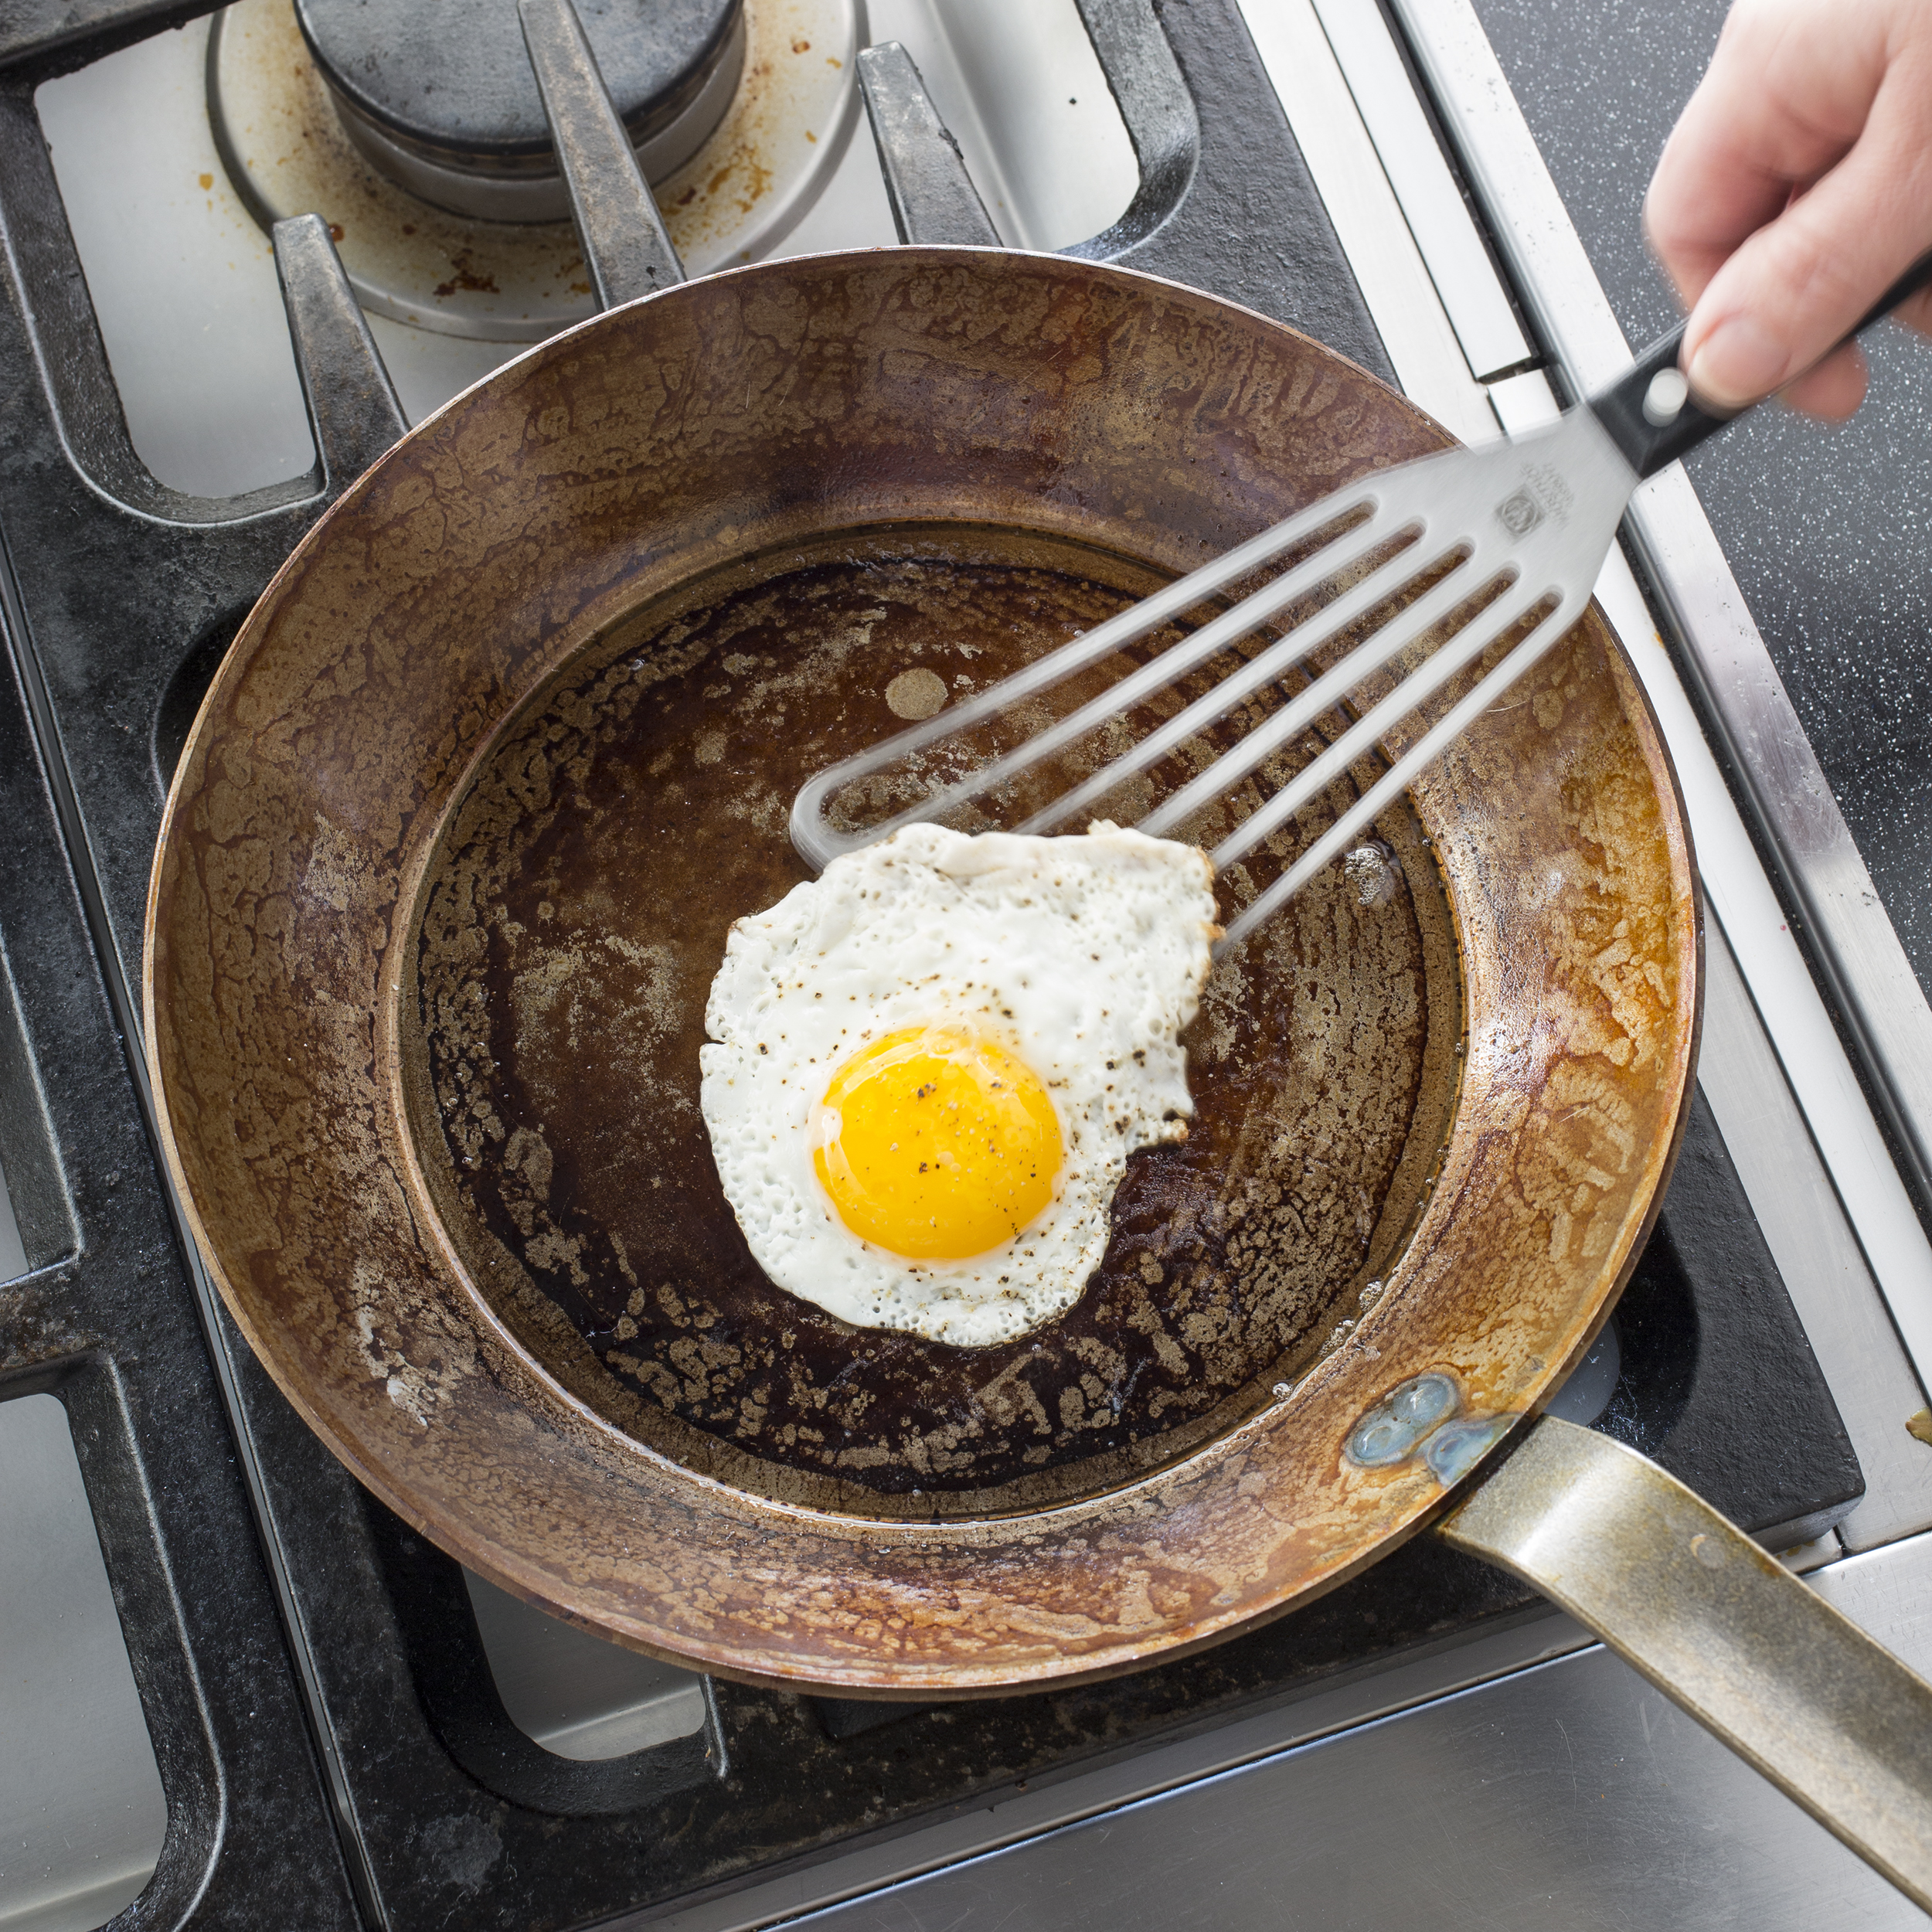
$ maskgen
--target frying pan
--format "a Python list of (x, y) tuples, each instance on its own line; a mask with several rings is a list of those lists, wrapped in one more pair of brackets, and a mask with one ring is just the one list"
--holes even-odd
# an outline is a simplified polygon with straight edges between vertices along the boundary
[(906, 248), (759, 266), (683, 285), (559, 336), (454, 401), (395, 447), (322, 519), (267, 589), (211, 687), (175, 775), (151, 883), (145, 973), (147, 1046), (171, 1173), (230, 1310), (287, 1396), (365, 1485), (453, 1556), (528, 1601), (641, 1650), (749, 1682), (932, 1699), (1094, 1679), (1221, 1640), (1332, 1587), (1425, 1527), (1519, 1573), (1583, 1619), (1922, 1903), (1932, 1905), (1932, 1692), (1668, 1475), (1605, 1438), (1536, 1415), (1596, 1336), (1648, 1231), (1682, 1122), (1700, 1012), (1699, 906), (1680, 798), (1637, 680), (1595, 611), (1379, 825), (1372, 848), (1251, 949), (1190, 1040), (1199, 1114), (1190, 1167), (1135, 1157), (1104, 1269), (1064, 1321), (997, 1359), (836, 1325), (763, 1285), (726, 1223), (694, 1108), (699, 1012), (726, 925), (800, 876), (775, 811), (806, 771), (1367, 471), (1441, 446), (1444, 433), (1374, 378), (1293, 331), (1194, 291), (1087, 262), (988, 250)]

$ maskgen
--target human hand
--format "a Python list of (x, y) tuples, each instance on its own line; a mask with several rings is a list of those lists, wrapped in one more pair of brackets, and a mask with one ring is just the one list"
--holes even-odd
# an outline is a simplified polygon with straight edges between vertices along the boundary
[[(1667, 143), (1646, 198), (1645, 223), (1651, 242), (1690, 308), (1681, 360), (1698, 400), (1719, 410), (1733, 410), (1777, 389), (1794, 408), (1833, 420), (1849, 417), (1864, 397), (1867, 377), (1863, 355), (1852, 344), (1826, 354), (1932, 242), (1932, 0), (1736, 0), (1709, 69)], [(1932, 335), (1932, 291), (1895, 310), (1896, 318)]]

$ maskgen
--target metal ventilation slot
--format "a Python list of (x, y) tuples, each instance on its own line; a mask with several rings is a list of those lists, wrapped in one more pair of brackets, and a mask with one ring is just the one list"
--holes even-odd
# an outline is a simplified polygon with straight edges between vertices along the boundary
[(464, 1578), (497, 1692), (512, 1722), (543, 1750), (576, 1762), (600, 1763), (696, 1734), (706, 1723), (707, 1709), (702, 1678), (567, 1626), (466, 1571)]
[(28, 1264), (3, 1171), (0, 1171), (0, 1283), (12, 1280), (27, 1272)]
[[(63, 1406), (53, 1396), (38, 1393), (0, 1403), (0, 1628), (7, 1631), (7, 1670), (0, 1679), (0, 1931), (89, 1932), (118, 1913), (144, 1891), (158, 1864), (168, 1818), (161, 1780)], [(0, 1241), (12, 1227), (9, 1209)]]

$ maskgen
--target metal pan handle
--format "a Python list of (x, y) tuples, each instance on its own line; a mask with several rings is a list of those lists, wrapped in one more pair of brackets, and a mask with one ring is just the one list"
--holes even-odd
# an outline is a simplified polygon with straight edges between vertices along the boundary
[(1545, 1417), (1530, 1427), (1519, 1446), (1437, 1526), (1447, 1543), (1518, 1575), (1582, 1622), (1696, 1719), (1792, 1797), (1920, 1906), (1932, 1911), (1932, 1689), (1682, 1484), (1637, 1452), (1591, 1430)]

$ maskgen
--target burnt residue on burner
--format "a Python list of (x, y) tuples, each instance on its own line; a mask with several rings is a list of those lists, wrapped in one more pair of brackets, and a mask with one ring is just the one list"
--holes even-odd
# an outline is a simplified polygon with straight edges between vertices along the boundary
[(460, 291), (494, 294), (500, 292), (494, 277), (488, 272), (478, 272), (472, 265), (472, 257), (465, 250), (452, 257), (454, 270), (447, 280), (437, 286), (434, 292), (437, 299), (445, 299)]
[[(344, 266), (364, 307), (404, 323), (495, 341), (538, 341), (594, 312), (578, 238), (560, 188), (549, 217), (491, 219), (456, 212), (400, 184), (355, 141), (301, 31), (294, 0), (236, 0), (217, 15), (210, 35), (207, 81), (211, 131), (233, 188), (264, 231), (281, 218), (314, 210), (335, 230)], [(674, 165), (648, 141), (644, 151), (672, 240), (688, 272), (696, 275), (741, 262), (773, 239), (810, 182), (820, 179), (838, 155), (852, 77), (823, 28), (851, 15), (842, 0), (761, 0), (756, 6), (709, 11), (735, 13), (743, 42), (734, 91), (702, 146)], [(374, 19), (383, 8), (331, 8), (349, 26), (389, 36), (396, 24)], [(536, 110), (535, 83), (511, 5), (505, 7), (518, 74)], [(624, 31), (618, 16), (669, 12), (635, 6), (603, 9), (614, 31)], [(825, 47), (795, 51), (808, 24)]]
[[(716, 1179), (697, 1100), (704, 1004), (733, 919), (770, 904), (806, 874), (785, 835), (791, 798), (804, 777), (857, 746), (903, 727), (903, 708), (976, 690), (1116, 611), (1155, 581), (1120, 560), (1015, 533), (952, 528), (888, 532), (750, 566), (630, 619), (506, 729), (454, 818), (420, 900), (417, 1141), (446, 1223), (473, 1276), (514, 1332), (574, 1393), (624, 1430), (698, 1468), (783, 1498), (898, 1515), (1024, 1507), (1111, 1483), (1186, 1451), (1307, 1364), (1392, 1254), (1417, 1207), (1446, 1124), (1461, 1004), (1452, 930), (1428, 852), (1406, 810), (1377, 826), (1385, 862), (1372, 894), (1338, 867), (1216, 969), (1187, 1042), (1197, 1115), (1187, 1143), (1134, 1155), (1114, 1201), (1112, 1243), (1085, 1293), (1066, 1315), (1011, 1345), (961, 1350), (897, 1332), (855, 1330), (770, 1285), (752, 1263)], [(1345, 784), (1221, 884), (1224, 910), (1251, 897), (1354, 792)], [(1235, 800), (1228, 823), (1321, 747), (1313, 735)], [(1110, 753), (1094, 745), (1006, 803), (1021, 808)], [(862, 803), (872, 811), (930, 779), (931, 765), (883, 781)], [(1143, 811), (1159, 770), (1113, 804), (1123, 819)], [(1063, 704), (1120, 672), (1102, 665)]]

